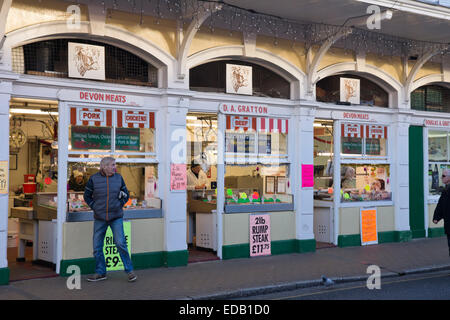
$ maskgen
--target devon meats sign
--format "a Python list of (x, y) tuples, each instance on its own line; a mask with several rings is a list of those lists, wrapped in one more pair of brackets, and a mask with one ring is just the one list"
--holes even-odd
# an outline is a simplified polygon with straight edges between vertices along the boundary
[(61, 90), (58, 96), (60, 100), (67, 101), (71, 101), (93, 103), (108, 104), (128, 106), (144, 106), (144, 98), (139, 96), (135, 96), (124, 94), (113, 93), (109, 92), (96, 91), (92, 91), (84, 90), (86, 91), (68, 90)]

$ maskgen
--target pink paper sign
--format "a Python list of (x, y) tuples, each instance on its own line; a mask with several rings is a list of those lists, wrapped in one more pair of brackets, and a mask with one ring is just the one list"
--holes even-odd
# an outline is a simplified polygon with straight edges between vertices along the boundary
[(302, 164), (302, 188), (307, 187), (313, 187), (314, 185), (314, 165)]
[(171, 164), (171, 180), (170, 187), (171, 185), (171, 190), (186, 190), (187, 184), (186, 164)]
[(250, 215), (250, 257), (258, 256), (271, 255), (271, 248), (270, 225), (270, 215), (267, 214), (263, 215)]

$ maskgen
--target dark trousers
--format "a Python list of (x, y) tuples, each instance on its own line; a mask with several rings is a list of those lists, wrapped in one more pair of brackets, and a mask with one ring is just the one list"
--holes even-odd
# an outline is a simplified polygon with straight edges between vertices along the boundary
[(449, 256), (450, 254), (450, 234), (447, 234), (448, 245), (449, 249)]

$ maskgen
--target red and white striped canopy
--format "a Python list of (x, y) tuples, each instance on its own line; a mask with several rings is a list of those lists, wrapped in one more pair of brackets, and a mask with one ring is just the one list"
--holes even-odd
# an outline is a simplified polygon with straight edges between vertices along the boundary
[(112, 126), (112, 110), (110, 109), (91, 108), (83, 107), (70, 107), (70, 121), (71, 125), (78, 126), (103, 126), (107, 127)]
[(360, 138), (364, 137), (364, 125), (358, 124), (347, 123), (343, 123), (341, 126), (341, 136), (344, 137), (349, 137)]
[(236, 116), (226, 115), (226, 130), (237, 130), (263, 132), (278, 132), (286, 134), (288, 133), (288, 119), (261, 117), (240, 116)]
[(382, 138), (387, 139), (387, 126), (379, 125), (367, 125), (366, 128), (366, 137), (369, 138), (380, 139)]
[(154, 112), (145, 111), (127, 110), (117, 110), (117, 122), (116, 127), (137, 128), (155, 128), (155, 116)]
[(387, 126), (381, 125), (372, 125), (370, 124), (366, 125), (350, 123), (343, 123), (341, 126), (341, 137), (347, 137), (362, 138), (364, 137), (369, 138), (378, 139), (382, 138), (387, 139)]

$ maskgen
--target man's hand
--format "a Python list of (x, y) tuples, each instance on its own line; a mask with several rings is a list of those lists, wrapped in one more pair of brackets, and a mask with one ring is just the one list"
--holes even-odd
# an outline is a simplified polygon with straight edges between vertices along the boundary
[(125, 192), (121, 191), (120, 190), (118, 197), (118, 199), (122, 199), (127, 197), (127, 194)]

